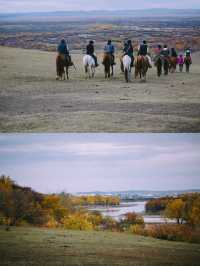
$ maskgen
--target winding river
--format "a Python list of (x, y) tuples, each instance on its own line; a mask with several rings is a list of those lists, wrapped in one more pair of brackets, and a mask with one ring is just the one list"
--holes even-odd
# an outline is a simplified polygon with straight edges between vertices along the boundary
[(172, 220), (166, 219), (162, 217), (159, 215), (146, 215), (145, 212), (145, 207), (146, 201), (139, 201), (137, 202), (121, 202), (119, 206), (113, 207), (115, 206), (108, 207), (102, 206), (98, 206), (89, 208), (89, 210), (94, 211), (94, 210), (99, 211), (101, 212), (103, 216), (109, 216), (117, 220), (121, 219), (126, 213), (131, 212), (135, 212), (143, 216), (145, 223), (160, 223), (173, 222)]

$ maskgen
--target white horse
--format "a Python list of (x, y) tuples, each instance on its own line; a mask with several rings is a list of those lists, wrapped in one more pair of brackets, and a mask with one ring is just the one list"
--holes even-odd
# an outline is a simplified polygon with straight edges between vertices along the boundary
[(122, 60), (124, 69), (125, 78), (126, 82), (129, 82), (130, 81), (131, 65), (131, 57), (127, 55), (125, 55)]
[(89, 55), (85, 55), (83, 58), (83, 63), (85, 70), (86, 76), (87, 78), (87, 73), (89, 78), (94, 78), (95, 72), (95, 61), (93, 57)]

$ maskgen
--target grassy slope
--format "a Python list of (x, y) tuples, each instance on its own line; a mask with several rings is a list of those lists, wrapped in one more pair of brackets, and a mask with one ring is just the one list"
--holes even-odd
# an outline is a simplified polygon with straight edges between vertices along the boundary
[(39, 265), (41, 266), (46, 265), (50, 266), (65, 265), (69, 266), (82, 265), (88, 266), (93, 265), (97, 266), (99, 265), (110, 266), (121, 265), (125, 266), (132, 265), (155, 265), (171, 265), (184, 266), (188, 265), (192, 266), (199, 265), (200, 257), (200, 245), (175, 242), (170, 242), (126, 234), (102, 232), (83, 232), (75, 231), (53, 230), (30, 228), (12, 228), (11, 231), (7, 231), (3, 228), (0, 228), (0, 256), (1, 266), (10, 265), (18, 266)]
[(0, 132), (102, 132), (200, 132), (200, 91), (199, 87), (200, 81), (200, 54), (194, 55), (194, 63), (189, 75), (178, 73), (157, 79), (155, 67), (149, 71), (148, 76), (147, 83), (141, 83), (138, 79), (129, 84), (125, 84), (124, 77), (120, 74), (119, 65), (119, 58), (117, 58), (116, 74), (113, 79), (106, 81), (103, 74), (103, 66), (98, 67), (95, 80), (85, 80), (82, 63), (82, 55), (72, 55), (77, 67), (77, 71), (71, 68), (69, 81), (59, 82), (55, 80), (55, 62), (56, 54), (32, 50), (27, 50), (12, 48), (0, 47), (0, 56), (1, 60), (0, 69)]

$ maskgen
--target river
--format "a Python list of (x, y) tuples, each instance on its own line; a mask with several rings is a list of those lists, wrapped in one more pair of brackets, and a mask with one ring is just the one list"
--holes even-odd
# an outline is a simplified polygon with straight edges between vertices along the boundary
[(174, 222), (174, 221), (167, 219), (164, 218), (159, 215), (149, 215), (145, 214), (145, 207), (146, 201), (139, 201), (135, 202), (121, 202), (119, 206), (106, 207), (104, 206), (97, 206), (89, 208), (89, 210), (93, 211), (96, 210), (96, 211), (100, 211), (103, 216), (109, 216), (115, 219), (116, 220), (120, 220), (126, 213), (131, 212), (135, 212), (143, 216), (145, 223), (163, 223), (170, 222), (170, 223)]

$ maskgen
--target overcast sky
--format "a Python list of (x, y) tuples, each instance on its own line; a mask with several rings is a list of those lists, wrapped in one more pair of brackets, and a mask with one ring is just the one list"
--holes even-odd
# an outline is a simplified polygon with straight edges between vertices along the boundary
[(49, 135), (45, 134), (27, 135), (10, 135), (0, 134), (0, 164), (1, 174), (10, 175), (19, 185), (29, 186), (38, 191), (45, 192), (58, 192), (62, 191), (71, 192), (87, 192), (97, 190), (105, 191), (124, 190), (164, 190), (200, 188), (200, 134), (177, 134), (179, 135), (169, 134), (165, 135), (159, 134), (154, 135), (144, 134), (96, 134), (69, 134)]
[(128, 10), (133, 9), (159, 8), (200, 8), (200, 0), (169, 0), (165, 1), (157, 0), (125, 0), (121, 1), (115, 0), (61, 0), (57, 1), (53, 0), (42, 0), (38, 1), (26, 0), (0, 0), (0, 12), (24, 12), (39, 11), (72, 10), (94, 10), (99, 9), (103, 10), (110, 9), (108, 10), (119, 9), (124, 9)]

